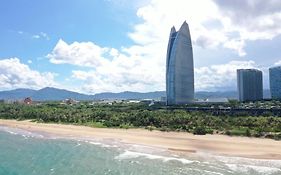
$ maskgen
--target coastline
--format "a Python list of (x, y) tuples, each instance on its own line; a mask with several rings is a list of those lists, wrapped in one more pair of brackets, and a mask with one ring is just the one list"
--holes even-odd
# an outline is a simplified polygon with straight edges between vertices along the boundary
[(21, 129), (32, 132), (43, 133), (65, 138), (83, 138), (106, 139), (112, 139), (120, 141), (121, 143), (142, 145), (165, 149), (178, 154), (183, 154), (185, 155), (197, 153), (206, 153), (218, 156), (243, 157), (244, 158), (263, 159), (281, 160), (281, 150), (280, 148), (281, 142), (269, 139), (259, 138), (233, 137), (222, 135), (194, 135), (189, 133), (179, 132), (172, 132), (150, 131), (143, 129), (127, 129), (101, 128), (93, 128), (85, 126), (70, 125), (58, 124), (38, 123), (27, 121), (6, 120), (0, 119), (0, 126), (4, 126), (12, 128)]

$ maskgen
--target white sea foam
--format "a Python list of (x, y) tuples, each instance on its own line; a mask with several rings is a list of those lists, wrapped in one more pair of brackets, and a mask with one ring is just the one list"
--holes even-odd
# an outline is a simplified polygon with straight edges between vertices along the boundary
[(253, 172), (253, 171), (258, 173), (265, 174), (279, 173), (281, 173), (281, 169), (273, 167), (258, 166), (250, 165), (234, 164), (224, 164), (228, 166), (228, 168), (235, 172), (246, 173)]
[(219, 156), (215, 156), (215, 157), (218, 161), (222, 162), (227, 165), (231, 167), (228, 167), (231, 169), (240, 168), (247, 171), (252, 169), (253, 170), (257, 172), (271, 172), (280, 171), (280, 175), (281, 173), (281, 160), (276, 160), (260, 159), (256, 159), (237, 157), (231, 157)]
[(99, 140), (95, 139), (97, 140), (91, 139), (82, 139), (84, 140), (79, 140), (77, 141), (82, 141), (86, 143), (93, 144), (91, 145), (95, 145), (105, 148), (112, 148), (119, 147), (117, 145), (113, 144), (108, 144), (104, 142), (106, 141), (102, 140)]
[(94, 145), (102, 145), (102, 143), (90, 141), (87, 142)]
[(216, 161), (223, 163), (227, 168), (233, 172), (236, 172), (246, 174), (252, 173), (252, 172), (260, 174), (267, 175), (278, 173), (280, 173), (281, 175), (281, 161), (279, 160), (256, 159), (237, 157), (217, 156), (212, 156), (214, 157)]
[(30, 137), (43, 138), (44, 136), (40, 134), (35, 132), (31, 132), (21, 129), (8, 127), (4, 126), (0, 126), (0, 131), (3, 131), (9, 133), (13, 135), (19, 135), (27, 139), (28, 138)]
[(217, 172), (205, 170), (199, 170), (202, 171), (208, 174), (220, 175), (224, 175), (225, 174)]
[(128, 150), (115, 157), (115, 159), (120, 160), (128, 159), (132, 159), (142, 157), (149, 159), (156, 160), (156, 159), (161, 160), (164, 162), (174, 161), (178, 161), (184, 164), (190, 164), (195, 162), (187, 159), (174, 157), (170, 157), (166, 156), (156, 155), (145, 153), (129, 151)]
[[(160, 148), (156, 147), (143, 145), (137, 144), (123, 144), (125, 146), (124, 148), (129, 151), (136, 152), (146, 153), (151, 154), (161, 154), (161, 155), (165, 153), (167, 153), (167, 149)], [(169, 155), (171, 155), (170, 153)]]
[(81, 143), (77, 143), (74, 147), (78, 147), (81, 146)]
[(13, 135), (17, 135), (17, 133), (10, 131), (6, 131), (9, 133)]
[(193, 167), (186, 167), (181, 171), (180, 172), (180, 173), (185, 172), (193, 172), (195, 171), (199, 173), (197, 174), (212, 175), (224, 175), (224, 173), (217, 172), (213, 171), (206, 170)]

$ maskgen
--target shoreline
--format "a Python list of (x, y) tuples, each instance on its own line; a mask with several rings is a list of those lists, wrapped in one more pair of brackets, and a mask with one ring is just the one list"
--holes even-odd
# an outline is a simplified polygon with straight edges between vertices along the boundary
[(4, 120), (0, 118), (0, 126), (4, 126), (12, 128), (20, 129), (31, 132), (44, 133), (65, 138), (82, 138), (105, 139), (112, 139), (120, 141), (120, 143), (130, 144), (134, 144), (158, 148), (169, 150), (167, 151), (183, 155), (187, 155), (199, 153), (206, 153), (218, 156), (240, 157), (247, 158), (260, 159), (281, 160), (281, 150), (280, 148), (281, 142), (276, 140), (260, 138), (237, 137), (221, 135), (194, 135), (189, 133), (179, 132), (172, 132), (150, 131), (143, 129), (126, 129), (104, 128), (93, 128), (85, 126), (73, 125), (42, 123), (37, 123), (29, 121)]

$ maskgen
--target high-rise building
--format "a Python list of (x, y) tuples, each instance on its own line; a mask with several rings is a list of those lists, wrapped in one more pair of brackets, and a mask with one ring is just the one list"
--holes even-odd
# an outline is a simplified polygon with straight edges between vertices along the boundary
[(262, 100), (263, 98), (263, 86), (262, 71), (261, 71), (254, 69), (238, 69), (237, 72), (237, 83), (238, 89), (239, 101), (251, 101)]
[(191, 39), (188, 23), (184, 22), (178, 32), (175, 28), (176, 27), (172, 27), (171, 29), (168, 46), (167, 50), (166, 63), (166, 87), (167, 101), (167, 105), (186, 104), (192, 102), (194, 98), (194, 74), (193, 55)]
[(270, 86), (270, 90), (272, 99), (281, 99), (281, 66), (277, 66), (279, 67), (274, 67), (269, 69)]

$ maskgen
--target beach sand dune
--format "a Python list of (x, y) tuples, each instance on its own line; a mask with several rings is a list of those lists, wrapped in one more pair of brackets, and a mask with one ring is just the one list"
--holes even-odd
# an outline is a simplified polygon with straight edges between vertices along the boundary
[(150, 131), (142, 129), (126, 129), (94, 128), (83, 126), (56, 124), (37, 123), (28, 121), (4, 120), (0, 120), (0, 125), (15, 128), (21, 129), (33, 132), (45, 132), (43, 133), (64, 137), (73, 137), (80, 138), (90, 137), (100, 139), (115, 139), (121, 142), (126, 143), (144, 145), (162, 148), (165, 149), (182, 154), (205, 153), (228, 156), (242, 157), (260, 159), (270, 159), (281, 160), (281, 141), (277, 141), (269, 139), (240, 137), (233, 137), (221, 135), (206, 135), (200, 136), (182, 132), (172, 132)]

